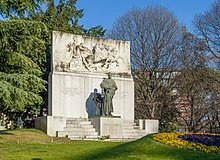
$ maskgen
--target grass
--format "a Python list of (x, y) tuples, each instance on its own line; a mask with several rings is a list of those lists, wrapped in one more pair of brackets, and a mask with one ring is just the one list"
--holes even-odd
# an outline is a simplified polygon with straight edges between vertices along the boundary
[(94, 160), (112, 159), (133, 160), (199, 160), (215, 160), (220, 159), (220, 154), (209, 154), (201, 152), (189, 150), (185, 150), (172, 147), (166, 145), (152, 140), (152, 136), (150, 135), (136, 141), (127, 143), (123, 142), (119, 142), (87, 141), (71, 141), (66, 138), (52, 138), (46, 135), (40, 131), (34, 129), (28, 130), (15, 130), (0, 132), (0, 160), (11, 160), (15, 159), (28, 160)]

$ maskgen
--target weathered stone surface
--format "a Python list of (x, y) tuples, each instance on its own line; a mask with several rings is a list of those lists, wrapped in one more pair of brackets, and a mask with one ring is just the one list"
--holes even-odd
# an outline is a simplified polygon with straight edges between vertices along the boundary
[(63, 130), (65, 126), (66, 122), (66, 117), (49, 116), (44, 116), (46, 117), (38, 117), (35, 122), (35, 128), (39, 129), (46, 133), (48, 134), (46, 135), (52, 136), (56, 136), (56, 132), (60, 130)]
[(110, 72), (114, 73), (118, 73), (131, 74), (130, 69), (130, 43), (127, 41), (119, 41), (107, 39), (87, 37), (85, 36), (75, 35), (67, 33), (58, 32), (54, 31), (53, 34), (53, 43), (52, 70), (59, 72), (84, 72), (105, 73)]
[[(56, 116), (71, 117), (78, 118), (76, 117), (86, 118), (90, 118), (95, 114), (96, 108), (93, 98), (94, 91), (96, 88), (100, 94), (101, 91), (100, 84), (105, 76), (100, 76), (92, 74), (67, 73), (63, 72), (57, 73), (57, 72), (50, 75), (49, 80), (50, 85), (49, 88), (49, 105), (48, 107), (50, 116)], [(128, 119), (133, 120), (134, 118), (134, 86), (132, 78), (117, 77), (113, 77), (113, 78), (117, 84), (118, 88), (117, 92), (116, 92), (113, 100), (114, 112), (111, 114), (115, 116), (120, 116), (124, 119)]]
[(145, 131), (150, 134), (154, 133), (158, 133), (159, 127), (159, 121), (157, 120), (150, 119), (146, 119), (145, 122)]
[(103, 117), (94, 117), (90, 119), (96, 131), (97, 132), (98, 132), (100, 136), (109, 136), (109, 138), (121, 138), (123, 137), (122, 132), (123, 119), (120, 117), (111, 117), (105, 116)]
[(3, 126), (0, 126), (0, 131), (5, 130), (7, 129)]
[[(48, 116), (46, 117), (38, 118), (36, 122), (41, 124), (36, 124), (37, 128), (41, 129), (49, 135), (53, 136), (57, 133), (60, 135), (66, 135), (78, 138), (84, 134), (77, 130), (73, 131), (74, 127), (66, 126), (66, 119), (71, 118), (92, 118), (96, 112), (96, 106), (93, 100), (94, 94), (95, 91), (101, 93), (100, 85), (104, 78), (107, 78), (107, 73), (112, 72), (112, 78), (117, 85), (117, 90), (115, 93), (113, 100), (113, 112), (109, 112), (114, 116), (120, 116), (122, 120), (134, 121), (134, 83), (131, 75), (130, 64), (130, 43), (127, 41), (121, 41), (75, 35), (67, 33), (53, 32), (52, 45), (52, 54), (51, 61), (52, 59), (51, 72), (49, 76), (48, 99)], [(121, 121), (118, 127), (121, 129), (115, 129), (113, 124), (118, 122), (114, 120), (111, 122), (110, 120), (103, 124), (104, 126), (108, 124), (109, 125), (109, 132), (115, 138), (123, 138), (121, 133), (123, 129)], [(85, 129), (85, 131), (89, 133), (85, 136), (98, 136), (93, 134), (89, 135), (90, 129)], [(102, 119), (104, 123), (106, 121)], [(114, 128), (110, 131), (112, 127)]]

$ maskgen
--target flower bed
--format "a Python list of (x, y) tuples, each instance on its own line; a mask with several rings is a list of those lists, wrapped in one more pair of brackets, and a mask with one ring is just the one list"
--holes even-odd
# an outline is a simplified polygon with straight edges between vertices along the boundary
[(161, 142), (174, 147), (190, 149), (203, 151), (207, 153), (216, 153), (220, 152), (220, 145), (219, 141), (220, 139), (220, 135), (204, 134), (199, 134), (181, 133), (158, 133), (160, 134), (155, 134), (153, 135), (153, 139), (159, 142)]
[(186, 134), (182, 135), (179, 135), (178, 138), (180, 138), (184, 140), (197, 143), (201, 143), (207, 146), (215, 146), (220, 147), (220, 135), (203, 134), (202, 134)]

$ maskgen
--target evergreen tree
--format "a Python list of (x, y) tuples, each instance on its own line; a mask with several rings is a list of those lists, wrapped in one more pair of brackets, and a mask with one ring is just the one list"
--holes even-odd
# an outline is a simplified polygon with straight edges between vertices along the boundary
[[(83, 10), (76, 10), (76, 0), (60, 0), (59, 4), (55, 5), (54, 0), (0, 0), (0, 16), (6, 19), (11, 19), (6, 21), (0, 21), (0, 117), (2, 111), (5, 115), (9, 114), (15, 117), (15, 113), (23, 112), (26, 106), (30, 106), (35, 112), (38, 112), (43, 102), (42, 98), (47, 99), (46, 87), (45, 86), (48, 74), (50, 70), (51, 40), (51, 33), (53, 30), (83, 35), (100, 37), (104, 35), (105, 31), (101, 26), (94, 27), (90, 29), (85, 29), (83, 25), (78, 25), (78, 20), (83, 17)], [(42, 8), (42, 3), (47, 2), (47, 7), (45, 11)]]
[(46, 24), (49, 30), (51, 31), (55, 30), (58, 31), (67, 32), (75, 34), (79, 34), (83, 35), (100, 37), (104, 36), (105, 30), (100, 26), (93, 27), (89, 29), (85, 29), (83, 25), (79, 25), (78, 20), (83, 17), (83, 9), (77, 10), (76, 8), (76, 4), (77, 0), (60, 0), (58, 5), (56, 6), (54, 2), (54, 0), (48, 0), (47, 4), (47, 8), (44, 12), (42, 9), (38, 12), (31, 15), (30, 18), (33, 20), (40, 21)]
[(39, 107), (42, 103), (42, 99), (39, 93), (45, 90), (46, 81), (42, 80), (41, 76), (43, 75), (41, 68), (40, 68), (46, 60), (46, 40), (48, 36), (48, 32), (47, 28), (43, 23), (18, 20), (13, 20), (9, 21), (0, 21), (0, 86), (0, 111), (7, 115), (8, 112), (19, 112), (23, 111), (26, 106), (32, 106), (33, 110), (38, 111)]
[(33, 15), (33, 13), (41, 8), (41, 4), (45, 1), (43, 0), (1, 0), (0, 3), (0, 15), (6, 18), (9, 18), (14, 16), (18, 16), (19, 18), (23, 18), (28, 16), (32, 13)]

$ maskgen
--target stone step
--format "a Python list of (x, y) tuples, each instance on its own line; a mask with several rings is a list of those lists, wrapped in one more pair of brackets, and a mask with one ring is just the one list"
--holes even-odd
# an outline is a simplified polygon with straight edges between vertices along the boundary
[(138, 126), (133, 123), (131, 124), (126, 123), (124, 124), (123, 125), (123, 129), (139, 129), (139, 126)]
[(67, 127), (65, 128), (93, 128), (93, 125), (81, 125), (73, 124), (69, 124), (65, 126)]
[(137, 132), (123, 132), (123, 136), (126, 135), (136, 135), (134, 136), (139, 135), (143, 135), (141, 133)]
[(139, 129), (139, 126), (134, 126), (134, 129)]
[(95, 132), (95, 128), (76, 128), (68, 127), (64, 127), (64, 131), (71, 131), (76, 132), (74, 131), (80, 132), (78, 131), (85, 132)]
[(142, 136), (146, 135), (147, 134), (137, 133), (133, 133), (127, 132), (123, 132), (123, 137), (126, 136), (136, 136), (134, 137), (139, 136), (137, 137)]
[(126, 134), (122, 136), (124, 137), (122, 138), (138, 138), (142, 136), (143, 135), (135, 134)]
[(134, 130), (136, 129), (130, 130), (126, 130), (128, 129), (124, 130), (123, 129), (123, 133), (140, 133), (139, 130)]
[(123, 129), (127, 130), (126, 129), (132, 130), (135, 129), (139, 129), (139, 127), (137, 126), (123, 126), (124, 127), (121, 129), (125, 130)]
[(133, 128), (135, 129), (130, 130), (126, 129), (123, 129), (123, 132), (135, 132), (143, 134), (147, 133), (146, 132), (145, 130), (137, 129)]
[(57, 131), (57, 136), (59, 137), (74, 136), (96, 136), (99, 134), (97, 132), (83, 131)]
[(143, 134), (147, 134), (145, 130), (139, 130), (139, 133)]
[(135, 121), (126, 120), (128, 121), (124, 120), (126, 121), (123, 121), (123, 138), (128, 139), (137, 139), (142, 137), (147, 134), (145, 132), (144, 130), (140, 130), (138, 125), (135, 123), (133, 122)]
[(72, 132), (67, 134), (69, 135), (67, 136), (98, 136), (98, 133), (96, 132)]
[(128, 121), (124, 120), (123, 123), (134, 123), (137, 124), (133, 121)]
[(143, 135), (148, 134), (144, 131), (138, 130), (130, 131), (132, 130), (124, 130), (123, 133), (123, 135), (128, 134), (136, 134)]
[(66, 121), (66, 125), (91, 125), (91, 122), (89, 121)]
[(130, 135), (128, 136), (123, 136), (124, 139), (138, 139), (142, 137), (143, 136), (138, 136)]
[(66, 121), (89, 121), (89, 119), (87, 118), (67, 118)]
[(67, 131), (56, 131), (56, 136), (59, 137), (67, 137), (68, 133)]
[(124, 123), (134, 123), (134, 120), (123, 120)]
[(138, 126), (134, 123), (123, 123), (123, 126)]
[[(66, 126), (65, 126), (63, 131), (58, 131), (57, 134), (58, 137), (67, 137), (71, 139), (72, 140), (96, 140), (100, 139), (101, 136), (99, 136), (95, 129), (89, 120), (85, 118), (68, 118), (66, 121)], [(146, 135), (145, 131), (144, 130), (140, 130), (138, 125), (132, 121), (124, 121), (123, 123), (122, 134), (123, 134), (122, 138), (127, 139), (137, 139)]]
[(69, 140), (96, 140), (100, 139), (100, 136), (69, 136), (67, 137), (71, 139)]
[(139, 138), (143, 137), (147, 135), (147, 133), (143, 133), (145, 134), (140, 134), (140, 137)]
[(123, 122), (123, 125), (127, 125), (138, 126), (137, 124), (133, 122), (128, 122), (130, 123), (126, 122), (127, 123)]

